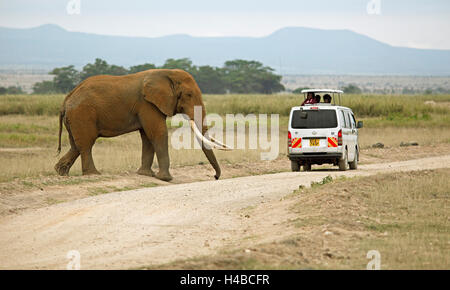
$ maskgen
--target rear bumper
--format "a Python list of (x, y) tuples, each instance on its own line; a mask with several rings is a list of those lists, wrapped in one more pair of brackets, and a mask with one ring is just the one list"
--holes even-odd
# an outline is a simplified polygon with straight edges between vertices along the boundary
[(342, 158), (343, 154), (339, 152), (335, 152), (331, 153), (313, 153), (293, 154), (289, 154), (288, 156), (291, 161), (297, 161), (302, 163), (319, 164), (328, 163), (332, 163), (332, 164), (336, 163)]

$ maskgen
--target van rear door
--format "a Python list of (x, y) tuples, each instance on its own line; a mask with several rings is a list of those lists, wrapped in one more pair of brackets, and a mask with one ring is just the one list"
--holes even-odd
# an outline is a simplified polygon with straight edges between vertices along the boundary
[(338, 125), (337, 123), (336, 110), (317, 108), (312, 107), (307, 109), (293, 111), (290, 125), (291, 129), (292, 138), (291, 153), (300, 153), (327, 152), (332, 151), (336, 148), (328, 146), (328, 137), (337, 137), (335, 132)]

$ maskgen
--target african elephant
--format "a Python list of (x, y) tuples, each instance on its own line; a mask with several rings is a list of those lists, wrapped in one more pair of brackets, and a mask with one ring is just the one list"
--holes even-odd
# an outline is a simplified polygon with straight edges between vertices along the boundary
[[(92, 156), (92, 147), (98, 137), (112, 137), (139, 130), (142, 142), (142, 163), (137, 173), (143, 175), (154, 176), (161, 180), (170, 181), (172, 177), (169, 172), (168, 133), (166, 122), (166, 117), (181, 113), (185, 114), (190, 119), (191, 127), (198, 139), (202, 139), (202, 149), (208, 160), (215, 170), (215, 179), (220, 178), (221, 170), (214, 154), (209, 145), (216, 145), (224, 149), (225, 145), (213, 139), (208, 140), (205, 136), (208, 127), (201, 125), (202, 134), (194, 122), (194, 106), (202, 106), (202, 118), (206, 117), (200, 89), (191, 75), (183, 70), (153, 69), (137, 73), (121, 76), (100, 75), (91, 77), (83, 81), (67, 95), (62, 105), (59, 118), (59, 141), (58, 152), (61, 152), (61, 138), (63, 122), (68, 132), (71, 149), (59, 160), (54, 169), (61, 175), (68, 175), (70, 169), (77, 158), (81, 154), (82, 170), (83, 175), (90, 174), (99, 174), (94, 164)], [(159, 172), (155, 175), (151, 168), (155, 152), (158, 159)]]

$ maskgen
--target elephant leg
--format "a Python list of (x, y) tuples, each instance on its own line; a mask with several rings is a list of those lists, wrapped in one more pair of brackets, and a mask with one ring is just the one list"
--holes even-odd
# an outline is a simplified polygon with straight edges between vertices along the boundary
[(68, 175), (70, 170), (70, 169), (80, 154), (78, 150), (75, 145), (73, 138), (69, 131), (69, 138), (71, 147), (69, 151), (62, 157), (54, 167), (58, 174), (62, 176)]
[(92, 146), (89, 148), (87, 148), (83, 150), (80, 152), (82, 164), (82, 174), (85, 175), (101, 174), (95, 167), (94, 162), (92, 156)]
[(155, 137), (152, 141), (156, 154), (158, 161), (159, 171), (155, 176), (159, 179), (166, 181), (168, 181), (172, 180), (172, 177), (169, 172), (170, 162), (168, 151), (168, 139), (167, 128), (166, 131), (164, 135)]
[(95, 168), (94, 162), (92, 156), (92, 148), (98, 136), (95, 119), (92, 112), (90, 116), (86, 113), (82, 114), (84, 115), (79, 114), (75, 116), (78, 118), (73, 118), (69, 115), (69, 120), (73, 120), (70, 124), (70, 129), (74, 139), (75, 144), (81, 156), (82, 170), (82, 175), (99, 174), (101, 173)]
[(168, 151), (168, 133), (165, 116), (158, 112), (149, 105), (140, 112), (139, 117), (144, 131), (149, 140), (153, 146), (155, 152), (158, 160), (159, 172), (155, 176), (155, 177), (164, 181), (169, 181), (173, 179), (169, 172), (170, 161)]
[(137, 172), (139, 174), (153, 177), (155, 174), (152, 170), (151, 168), (153, 163), (155, 152), (153, 146), (144, 131), (143, 129), (139, 130), (141, 136), (142, 144), (142, 161), (141, 166)]

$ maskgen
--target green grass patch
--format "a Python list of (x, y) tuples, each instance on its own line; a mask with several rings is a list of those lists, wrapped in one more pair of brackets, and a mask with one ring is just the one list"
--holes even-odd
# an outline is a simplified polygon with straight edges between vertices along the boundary
[(45, 126), (35, 124), (13, 123), (0, 123), (0, 132), (5, 133), (23, 133), (27, 134), (42, 133), (55, 133), (54, 128), (50, 128)]
[(0, 132), (0, 147), (13, 147), (17, 148), (21, 147), (42, 146), (47, 146), (50, 144), (57, 144), (57, 138), (56, 133), (54, 136), (50, 135), (41, 134), (13, 133), (6, 133)]
[(0, 115), (22, 114), (27, 115), (57, 115), (64, 99), (65, 95), (59, 94), (53, 95), (6, 95), (0, 96)]
[(333, 180), (332, 176), (329, 175), (325, 177), (321, 180), (323, 181), (315, 182), (311, 182), (311, 186), (312, 188), (320, 186), (333, 182)]

